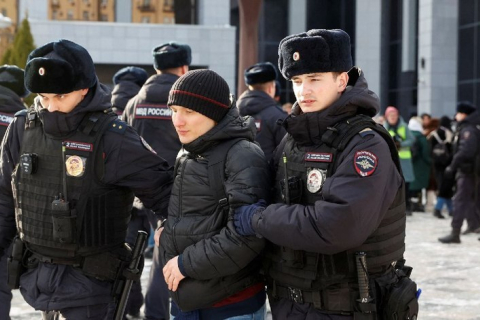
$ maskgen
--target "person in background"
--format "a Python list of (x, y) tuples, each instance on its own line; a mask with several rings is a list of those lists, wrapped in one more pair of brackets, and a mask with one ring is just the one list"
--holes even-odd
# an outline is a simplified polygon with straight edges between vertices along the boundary
[[(16, 112), (26, 109), (22, 99), (30, 93), (24, 86), (24, 70), (14, 65), (4, 65), (0, 67), (0, 140), (3, 138), (8, 127), (13, 120)], [(10, 252), (10, 248), (8, 248), (3, 256), (0, 256), (0, 319), (10, 319), (9, 314), (11, 306), (12, 293), (10, 288), (7, 284), (7, 256)]]
[[(397, 146), (404, 178), (406, 185), (406, 190), (409, 190), (409, 184), (415, 180), (412, 161), (411, 147), (413, 146), (415, 139), (404, 120), (399, 114), (398, 110), (394, 106), (389, 106), (385, 112), (385, 119), (384, 126), (389, 132), (393, 138)], [(411, 203), (409, 197), (406, 197), (407, 205), (407, 215), (412, 215), (412, 210)]]
[(129, 66), (121, 69), (117, 71), (114, 75), (112, 79), (114, 86), (112, 92), (112, 97), (111, 101), (113, 110), (119, 117), (121, 119), (124, 110), (128, 102), (132, 97), (136, 96), (141, 88), (148, 78), (148, 73), (142, 68), (133, 66)]
[(428, 137), (432, 152), (432, 157), (437, 187), (437, 198), (433, 213), (434, 216), (440, 219), (445, 219), (441, 212), (445, 204), (446, 205), (449, 215), (453, 216), (453, 204), (452, 206), (453, 189), (455, 182), (453, 177), (444, 174), (445, 169), (452, 162), (452, 153), (453, 134), (451, 130), (451, 119), (447, 116), (442, 116), (440, 119), (439, 128), (431, 132)]
[(443, 243), (461, 243), (460, 234), (463, 221), (467, 220), (467, 228), (464, 234), (480, 231), (480, 197), (478, 193), (480, 186), (479, 172), (480, 142), (480, 130), (476, 127), (480, 126), (480, 114), (475, 106), (467, 101), (462, 101), (457, 104), (455, 119), (457, 120), (458, 124), (453, 144), (453, 148), (454, 152), (452, 161), (445, 169), (445, 176), (449, 177), (455, 177), (456, 183), (456, 191), (453, 200), (453, 216), (451, 224), (452, 229), (450, 234), (437, 240)]
[(412, 162), (415, 179), (409, 185), (409, 191), (408, 195), (410, 199), (414, 198), (418, 199), (416, 203), (414, 203), (410, 200), (412, 204), (412, 211), (419, 211), (424, 212), (425, 210), (422, 203), (422, 190), (427, 188), (429, 184), (432, 160), (430, 146), (426, 138), (423, 134), (423, 128), (421, 119), (414, 117), (410, 119), (408, 127), (413, 135), (415, 139), (414, 147), (412, 149)]

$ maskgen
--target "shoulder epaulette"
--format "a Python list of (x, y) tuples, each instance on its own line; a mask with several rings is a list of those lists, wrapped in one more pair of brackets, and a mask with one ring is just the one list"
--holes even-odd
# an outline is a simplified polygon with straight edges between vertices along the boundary
[(109, 131), (115, 132), (120, 134), (124, 134), (124, 133), (127, 128), (128, 124), (118, 119), (116, 119), (110, 123), (108, 130)]
[(15, 113), (14, 116), (16, 117), (21, 116), (25, 117), (28, 113), (28, 110), (26, 109), (22, 109), (24, 110), (21, 110)]

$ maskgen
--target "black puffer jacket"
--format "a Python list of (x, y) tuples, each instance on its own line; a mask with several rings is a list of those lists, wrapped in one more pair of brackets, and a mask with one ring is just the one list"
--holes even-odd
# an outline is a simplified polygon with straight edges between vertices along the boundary
[[(172, 74), (160, 74), (151, 76), (142, 87), (137, 95), (129, 101), (124, 111), (123, 120), (136, 129), (139, 134), (143, 137), (154, 150), (172, 166), (181, 147), (179, 139), (171, 120), (171, 110), (167, 107), (168, 95), (173, 83), (180, 77)], [(145, 110), (154, 110), (159, 111), (161, 115), (147, 115), (139, 117), (137, 108), (142, 108)]]
[[(183, 311), (187, 311), (206, 308), (260, 281), (259, 268), (259, 257), (264, 247), (264, 240), (256, 237), (241, 237), (235, 230), (232, 218), (234, 209), (240, 206), (254, 203), (261, 199), (268, 199), (269, 187), (269, 172), (262, 150), (254, 143), (255, 131), (253, 119), (239, 117), (237, 108), (233, 106), (221, 122), (208, 132), (194, 141), (184, 146), (185, 151), (179, 162), (169, 205), (168, 219), (161, 237), (160, 253), (163, 265), (179, 254), (188, 277), (180, 282), (178, 290), (170, 294)], [(212, 188), (215, 184), (208, 180), (208, 158), (214, 153), (219, 142), (236, 138), (245, 138), (233, 146), (225, 157), (225, 190), (228, 197), (229, 207), (221, 209)]]
[(262, 91), (252, 90), (247, 90), (238, 98), (238, 106), (240, 115), (245, 116), (250, 115), (255, 119), (257, 130), (256, 140), (260, 145), (268, 162), (271, 158), (274, 150), (286, 134), (284, 127), (279, 122), (279, 120), (283, 121), (287, 115), (277, 104), (277, 102), (266, 93)]
[(25, 106), (18, 95), (13, 91), (0, 85), (0, 139), (3, 137), (9, 124), (13, 121), (13, 117), (15, 113), (25, 108)]

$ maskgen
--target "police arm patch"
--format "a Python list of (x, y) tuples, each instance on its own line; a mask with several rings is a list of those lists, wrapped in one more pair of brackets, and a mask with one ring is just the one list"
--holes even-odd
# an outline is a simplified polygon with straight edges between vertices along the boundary
[(375, 172), (378, 162), (377, 156), (368, 151), (361, 150), (356, 152), (353, 161), (355, 170), (360, 176), (365, 177), (372, 175)]

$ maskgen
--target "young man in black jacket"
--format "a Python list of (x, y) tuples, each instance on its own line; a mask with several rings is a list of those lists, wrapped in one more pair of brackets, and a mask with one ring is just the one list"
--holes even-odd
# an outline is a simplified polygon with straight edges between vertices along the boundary
[(172, 110), (172, 120), (183, 146), (181, 155), (177, 161), (168, 218), (160, 240), (160, 254), (164, 267), (163, 272), (172, 296), (172, 314), (182, 319), (187, 311), (190, 319), (263, 319), (265, 315), (265, 285), (260, 274), (260, 258), (265, 242), (255, 236), (245, 237), (236, 233), (231, 216), (236, 207), (257, 202), (264, 197), (268, 197), (269, 183), (269, 170), (262, 151), (254, 141), (255, 131), (253, 119), (240, 117), (225, 80), (212, 70), (193, 70), (179, 78), (173, 86), (167, 103)]
[(283, 122), (288, 134), (276, 151), (273, 160), (276, 175), (274, 203), (268, 206), (256, 204), (236, 209), (234, 220), (239, 234), (263, 237), (273, 243), (266, 255), (266, 277), (273, 319), (353, 319), (355, 313), (363, 319), (375, 319), (366, 316), (376, 308), (370, 299), (374, 291), (360, 297), (359, 279), (355, 262), (358, 257), (367, 259), (362, 264), (370, 277), (394, 277), (392, 263), (402, 258), (405, 247), (405, 213), (404, 182), (399, 168), (398, 157), (393, 141), (386, 130), (374, 124), (371, 117), (379, 112), (379, 100), (376, 94), (369, 90), (363, 72), (352, 64), (350, 38), (343, 30), (329, 30), (319, 29), (286, 37), (279, 44), (279, 69), (285, 78), (292, 81), (297, 100), (289, 117)]
[(45, 44), (30, 53), (25, 71), (25, 87), (38, 95), (33, 106), (24, 112), (18, 113), (8, 129), (2, 144), (0, 183), (0, 256), (18, 232), (19, 237), (14, 246), (25, 247), (17, 262), (26, 267), (26, 271), (18, 269), (20, 291), (28, 304), (44, 313), (44, 319), (104, 319), (113, 302), (112, 286), (121, 270), (121, 264), (129, 259), (130, 253), (125, 245), (126, 231), (131, 212), (134, 194), (149, 208), (161, 216), (165, 216), (172, 183), (172, 171), (166, 161), (154, 153), (135, 131), (111, 112), (110, 93), (97, 79), (93, 62), (86, 49), (67, 39)]

